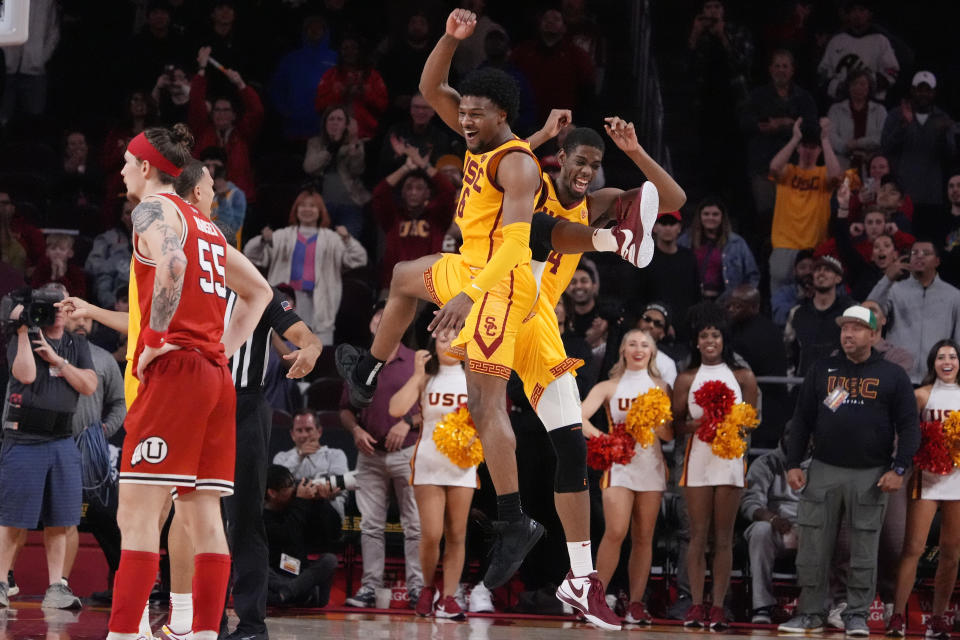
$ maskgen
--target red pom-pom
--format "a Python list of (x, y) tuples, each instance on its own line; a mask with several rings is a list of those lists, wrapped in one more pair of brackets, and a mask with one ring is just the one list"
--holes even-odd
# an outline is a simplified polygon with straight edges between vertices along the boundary
[(917, 468), (939, 475), (948, 475), (954, 468), (953, 462), (940, 421), (921, 422), (921, 445), (914, 457), (914, 463)]
[(703, 442), (712, 443), (718, 428), (732, 408), (736, 401), (735, 393), (724, 382), (717, 380), (711, 380), (706, 382), (694, 392), (694, 400), (703, 410), (701, 425), (697, 431), (697, 435)]
[(628, 464), (633, 458), (635, 451), (635, 439), (627, 433), (623, 424), (617, 424), (610, 433), (587, 439), (587, 463), (591, 468), (602, 471), (606, 471), (614, 464)]

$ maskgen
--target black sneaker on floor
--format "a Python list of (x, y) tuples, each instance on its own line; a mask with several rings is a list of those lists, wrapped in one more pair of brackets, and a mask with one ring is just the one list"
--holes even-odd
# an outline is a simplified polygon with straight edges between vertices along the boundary
[(376, 386), (363, 384), (357, 377), (357, 368), (361, 358), (365, 355), (366, 351), (348, 344), (341, 344), (335, 350), (335, 363), (338, 372), (348, 387), (350, 403), (356, 408), (361, 409), (368, 407), (372, 402)]
[(112, 589), (107, 589), (107, 590), (91, 593), (90, 599), (99, 604), (112, 604)]
[(490, 555), (490, 562), (483, 580), (484, 585), (491, 590), (503, 585), (514, 575), (521, 565), (525, 557), (543, 535), (545, 530), (544, 526), (525, 515), (517, 522), (497, 521), (493, 522), (494, 531), (496, 535)]

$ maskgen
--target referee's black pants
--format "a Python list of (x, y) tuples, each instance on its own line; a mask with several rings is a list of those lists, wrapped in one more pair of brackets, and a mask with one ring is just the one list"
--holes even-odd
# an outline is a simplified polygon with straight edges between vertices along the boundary
[(237, 393), (236, 469), (233, 495), (224, 500), (227, 522), (227, 533), (232, 553), (233, 571), (233, 598), (234, 608), (239, 620), (237, 631), (252, 634), (267, 634), (265, 621), (268, 584), (269, 549), (262, 514), (262, 506), (265, 494), (272, 412), (262, 393)]

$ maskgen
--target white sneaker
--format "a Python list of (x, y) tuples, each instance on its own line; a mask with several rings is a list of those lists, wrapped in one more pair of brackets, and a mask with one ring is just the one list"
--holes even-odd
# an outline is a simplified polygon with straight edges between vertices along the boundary
[(469, 604), (468, 611), (472, 613), (492, 613), (496, 611), (492, 601), (492, 594), (484, 585), (482, 581), (474, 586), (470, 592), (469, 597)]
[(842, 614), (847, 607), (847, 602), (840, 602), (829, 611), (826, 621), (829, 627), (837, 629), (845, 629), (845, 624), (842, 618)]
[(645, 268), (653, 258), (655, 246), (651, 233), (658, 216), (659, 206), (659, 194), (654, 184), (648, 181), (642, 185), (641, 193), (632, 200), (626, 210), (620, 213), (616, 225), (612, 228), (617, 244), (617, 252), (623, 259), (639, 268)]
[(621, 621), (608, 606), (605, 597), (604, 588), (596, 572), (584, 577), (574, 577), (571, 570), (558, 588), (556, 594), (557, 598), (580, 612), (592, 624), (602, 629), (616, 631), (621, 630)]

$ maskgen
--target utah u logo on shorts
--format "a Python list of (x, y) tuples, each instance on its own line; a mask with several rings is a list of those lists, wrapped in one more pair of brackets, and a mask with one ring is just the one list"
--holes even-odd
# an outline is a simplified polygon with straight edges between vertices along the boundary
[(131, 461), (131, 467), (135, 466), (142, 461), (153, 464), (161, 463), (167, 457), (168, 451), (168, 446), (165, 440), (159, 437), (149, 437), (138, 444), (134, 450)]

